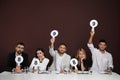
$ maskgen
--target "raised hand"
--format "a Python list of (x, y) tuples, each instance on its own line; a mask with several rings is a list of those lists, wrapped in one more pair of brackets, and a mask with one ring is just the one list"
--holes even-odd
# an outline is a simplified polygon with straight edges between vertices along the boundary
[(55, 38), (51, 38), (50, 41), (51, 45), (49, 46), (52, 48), (54, 48)]
[(88, 44), (92, 44), (93, 42), (93, 38), (95, 34), (95, 31), (91, 31), (90, 34), (89, 41), (88, 39)]
[(50, 40), (51, 44), (54, 44), (55, 40), (55, 38), (51, 38)]
[(95, 35), (95, 31), (91, 31), (90, 34), (90, 36), (94, 36)]

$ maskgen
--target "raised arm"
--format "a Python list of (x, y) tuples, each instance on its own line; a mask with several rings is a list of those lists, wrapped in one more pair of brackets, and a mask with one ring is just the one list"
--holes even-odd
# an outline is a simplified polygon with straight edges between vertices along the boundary
[(51, 46), (50, 44), (50, 48), (54, 48), (55, 38), (51, 38), (50, 40)]
[(90, 50), (93, 55), (94, 53), (95, 48), (93, 44), (93, 40), (95, 32), (93, 30), (92, 32), (91, 30), (90, 35), (87, 45)]
[(51, 38), (50, 40), (50, 44), (51, 43), (49, 48), (49, 52), (51, 56), (55, 56), (55, 52), (54, 48), (55, 38)]
[(88, 39), (88, 44), (92, 44), (93, 42), (93, 38), (95, 34), (95, 31), (91, 31), (90, 34), (89, 41)]

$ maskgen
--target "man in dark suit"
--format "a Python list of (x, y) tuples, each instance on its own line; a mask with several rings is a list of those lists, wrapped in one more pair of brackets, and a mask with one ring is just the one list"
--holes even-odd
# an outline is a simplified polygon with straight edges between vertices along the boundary
[[(15, 51), (11, 53), (9, 53), (7, 62), (7, 66), (5, 70), (8, 71), (13, 72), (11, 71), (18, 73), (22, 72), (25, 66), (26, 68), (28, 65), (28, 55), (27, 54), (22, 51), (24, 51), (24, 47), (25, 47), (24, 43), (21, 42), (17, 44), (15, 48)], [(21, 55), (23, 58), (23, 62), (19, 65), (21, 66), (17, 65), (17, 63), (15, 61), (15, 57)]]

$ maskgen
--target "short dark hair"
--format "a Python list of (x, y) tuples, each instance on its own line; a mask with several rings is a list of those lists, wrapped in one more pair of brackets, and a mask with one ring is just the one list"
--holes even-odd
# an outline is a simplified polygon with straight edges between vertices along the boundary
[(35, 57), (38, 58), (37, 54), (37, 50), (38, 52), (39, 50), (43, 52), (44, 53), (45, 52), (44, 49), (40, 48), (36, 49), (35, 53)]
[(59, 46), (64, 45), (66, 47), (68, 46), (64, 43), (60, 43)]
[(99, 40), (99, 44), (101, 42), (103, 42), (107, 44), (107, 41), (103, 39)]
[(21, 45), (25, 46), (26, 45), (22, 42), (18, 42), (17, 45)]

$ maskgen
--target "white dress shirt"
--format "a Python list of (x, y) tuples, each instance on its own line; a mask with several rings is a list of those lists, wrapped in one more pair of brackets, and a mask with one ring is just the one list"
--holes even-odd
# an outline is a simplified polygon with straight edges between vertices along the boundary
[(60, 71), (62, 69), (66, 71), (69, 71), (70, 67), (70, 63), (71, 57), (66, 53), (64, 53), (62, 57), (60, 55), (58, 51), (56, 50), (53, 49), (55, 48), (49, 48), (49, 52), (52, 57), (53, 57), (53, 61), (51, 65), (49, 70), (53, 71), (57, 71), (55, 70)]
[(56, 63), (56, 67), (57, 71), (63, 70), (62, 65), (62, 61), (64, 57), (65, 54), (62, 55), (64, 56), (60, 56), (60, 54), (57, 58)]
[(46, 71), (47, 66), (49, 62), (49, 59), (47, 58), (43, 58), (45, 59), (41, 62), (39, 61), (38, 65), (36, 66), (34, 66), (34, 63), (35, 59), (38, 59), (39, 60), (38, 58), (34, 58), (33, 59), (31, 63), (29, 68), (31, 72), (33, 68), (33, 66), (36, 70), (39, 66), (39, 69), (42, 71)]
[(110, 67), (113, 68), (113, 61), (112, 56), (109, 52), (105, 51), (104, 53), (101, 53), (99, 49), (95, 48), (93, 44), (88, 44), (88, 46), (92, 54), (92, 62), (93, 60), (92, 69), (91, 67), (92, 71), (97, 72), (104, 72), (104, 70)]

